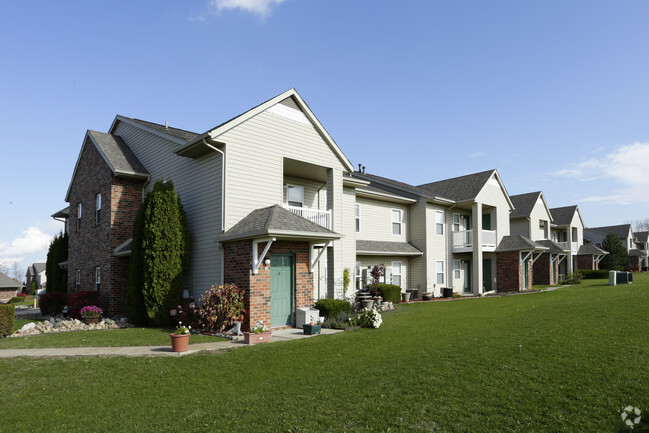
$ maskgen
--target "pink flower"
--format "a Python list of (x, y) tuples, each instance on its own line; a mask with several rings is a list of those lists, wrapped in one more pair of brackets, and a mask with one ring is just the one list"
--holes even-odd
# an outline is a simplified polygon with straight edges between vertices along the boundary
[(189, 308), (194, 309), (195, 307), (195, 303), (193, 302), (189, 304)]
[(183, 306), (179, 305), (178, 304), (177, 309), (181, 310), (179, 309), (182, 309), (182, 307)]
[(170, 311), (170, 315), (173, 316), (175, 316), (177, 314), (177, 310), (173, 309)]

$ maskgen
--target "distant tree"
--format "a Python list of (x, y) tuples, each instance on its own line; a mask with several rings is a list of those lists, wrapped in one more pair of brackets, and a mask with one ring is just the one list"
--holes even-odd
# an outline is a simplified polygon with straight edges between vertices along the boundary
[(46, 267), (46, 274), (47, 282), (46, 289), (47, 293), (59, 292), (63, 293), (67, 292), (67, 271), (59, 266), (59, 263), (66, 261), (68, 257), (68, 237), (67, 233), (60, 233), (54, 237), (50, 244), (47, 256)]
[(642, 220), (637, 220), (634, 224), (634, 231), (649, 231), (649, 218)]
[(171, 323), (170, 310), (176, 307), (181, 299), (183, 272), (189, 264), (189, 237), (184, 209), (171, 181), (158, 181), (143, 203), (137, 216), (134, 228), (128, 287), (127, 305), (130, 319), (139, 324), (144, 318), (146, 322), (160, 327)]
[(604, 257), (600, 263), (600, 268), (603, 269), (616, 270), (623, 271), (628, 269), (628, 254), (620, 239), (612, 233), (609, 233), (603, 241), (602, 244), (602, 249), (610, 253)]

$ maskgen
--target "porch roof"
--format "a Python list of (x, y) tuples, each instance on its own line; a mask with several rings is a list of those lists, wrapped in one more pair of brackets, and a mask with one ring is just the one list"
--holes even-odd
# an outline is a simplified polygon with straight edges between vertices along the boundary
[(628, 251), (628, 256), (633, 257), (645, 257), (648, 255), (643, 252), (643, 251), (636, 249), (632, 249)]
[(510, 235), (503, 237), (500, 243), (495, 250), (495, 252), (522, 251), (531, 251), (544, 252), (548, 250), (549, 248), (537, 242), (533, 241), (526, 237), (521, 235)]
[(566, 253), (570, 252), (570, 249), (564, 248), (560, 245), (557, 243), (551, 240), (539, 240), (541, 241), (536, 241), (536, 243), (546, 247), (549, 249), (546, 252), (555, 254)]
[(588, 244), (581, 245), (579, 248), (577, 255), (603, 255), (610, 254), (606, 251), (601, 249), (590, 243), (586, 243)]
[(289, 211), (278, 205), (268, 207), (254, 210), (223, 234), (216, 239), (220, 242), (228, 242), (237, 240), (252, 239), (264, 237), (274, 237), (286, 239), (302, 239), (312, 241), (321, 241), (339, 239), (343, 236)]
[(393, 256), (420, 256), (424, 253), (409, 243), (405, 242), (370, 241), (364, 240), (356, 240), (356, 255), (370, 255)]

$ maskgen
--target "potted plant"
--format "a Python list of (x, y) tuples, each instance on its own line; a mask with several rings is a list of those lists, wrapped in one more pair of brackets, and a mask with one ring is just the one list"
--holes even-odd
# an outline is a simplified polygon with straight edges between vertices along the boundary
[(424, 292), (422, 295), (422, 299), (425, 301), (427, 301), (431, 300), (433, 296), (432, 292)]
[(80, 309), (80, 313), (85, 323), (88, 324), (98, 323), (104, 310), (98, 307), (93, 305), (94, 306), (86, 306)]
[(244, 340), (245, 344), (256, 344), (261, 343), (270, 342), (272, 337), (272, 333), (269, 326), (263, 324), (263, 321), (259, 321), (251, 328), (250, 332), (243, 332), (244, 336)]
[(184, 352), (188, 350), (189, 339), (191, 330), (191, 326), (183, 326), (181, 321), (176, 328), (173, 333), (169, 334), (171, 338), (172, 352)]
[(322, 324), (319, 320), (317, 323), (312, 321), (312, 322), (303, 325), (303, 331), (305, 335), (312, 335), (321, 333)]
[(406, 303), (409, 302), (410, 296), (411, 295), (410, 292), (404, 292), (406, 293), (401, 293), (401, 296), (402, 302)]

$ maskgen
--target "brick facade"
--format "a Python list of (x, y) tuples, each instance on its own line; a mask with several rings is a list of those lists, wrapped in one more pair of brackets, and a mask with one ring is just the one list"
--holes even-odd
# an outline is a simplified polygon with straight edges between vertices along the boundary
[(534, 263), (533, 268), (533, 284), (539, 284), (556, 285), (558, 276), (558, 263), (556, 260), (552, 264), (551, 254), (547, 253), (543, 253)]
[[(115, 177), (94, 144), (88, 141), (82, 152), (69, 193), (70, 217), (68, 268), (68, 293), (79, 291), (96, 290), (95, 269), (100, 267), (100, 300), (106, 316), (126, 316), (126, 287), (128, 279), (128, 257), (115, 257), (113, 253), (114, 249), (132, 236), (133, 224), (142, 199), (143, 182)], [(101, 208), (99, 221), (96, 220), (96, 195), (101, 194)], [(82, 205), (80, 230), (77, 230), (78, 204)], [(76, 278), (78, 269), (81, 275), (80, 284), (77, 290)]]
[[(224, 243), (224, 283), (235, 283), (240, 288), (246, 290), (245, 307), (248, 312), (242, 326), (243, 330), (249, 330), (251, 325), (261, 320), (265, 324), (271, 324), (271, 314), (270, 265), (267, 270), (263, 264), (259, 268), (257, 275), (252, 275), (252, 240), (247, 240)], [(292, 254), (294, 258), (295, 272), (295, 295), (294, 302), (295, 308), (310, 307), (313, 302), (313, 274), (309, 272), (310, 246), (308, 242), (283, 241), (276, 241), (272, 245), (266, 257), (268, 259), (270, 254)], [(260, 253), (264, 249), (266, 244), (262, 243), (258, 245)], [(293, 325), (296, 320), (293, 316)]]
[(634, 272), (640, 271), (640, 257), (638, 256), (630, 256), (628, 257), (629, 267), (629, 271)]
[(597, 269), (599, 268), (598, 263), (594, 263), (593, 256), (594, 255), (578, 255), (577, 258), (577, 270), (588, 270)]
[[(510, 251), (506, 252), (496, 252), (498, 292), (517, 292), (524, 289), (523, 283), (524, 279), (523, 264), (520, 263), (519, 255), (519, 251)], [(533, 272), (531, 260), (527, 260), (528, 270), (528, 276), (527, 287), (532, 287), (532, 280)]]

